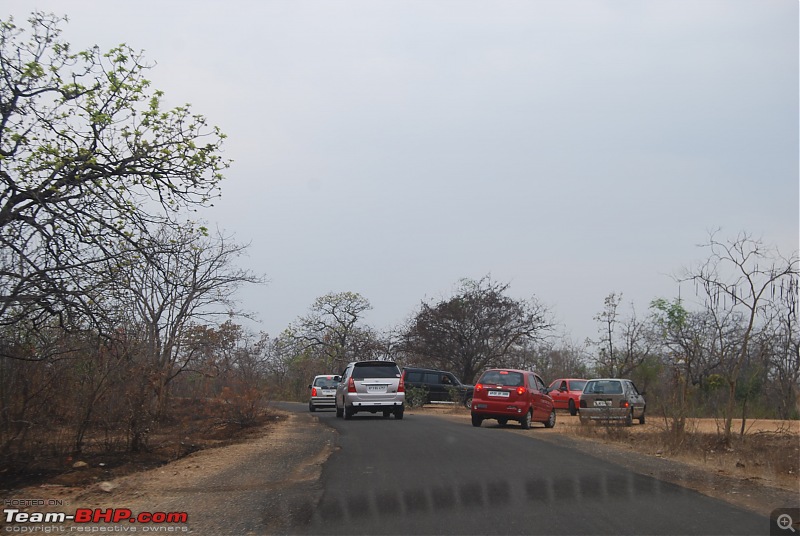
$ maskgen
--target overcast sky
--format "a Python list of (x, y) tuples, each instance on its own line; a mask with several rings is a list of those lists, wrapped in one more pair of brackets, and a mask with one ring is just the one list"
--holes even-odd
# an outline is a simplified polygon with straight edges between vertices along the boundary
[(259, 328), (275, 336), (309, 308), (316, 296), (349, 290), (364, 295), (374, 307), (366, 320), (380, 330), (403, 322), (423, 301), (450, 296), (461, 278), (490, 277), (510, 284), (513, 298), (535, 297), (550, 307), (566, 334), (577, 341), (596, 336), (596, 316), (609, 292), (623, 293), (624, 313), (632, 302), (641, 316), (654, 297), (676, 298), (679, 288), (671, 276), (706, 256), (698, 246), (718, 227), (722, 239), (747, 231), (789, 254), (799, 247), (798, 145), (798, 1), (790, 0), (482, 1), (155, 1), (4, 0), (1, 11), (21, 23), (34, 8), (70, 17), (63, 36), (77, 48), (127, 43), (158, 65), (148, 76), (173, 107), (188, 102), (227, 134), (226, 156), (234, 160), (219, 200), (205, 218), (252, 246), (243, 264), (271, 280), (267, 286), (242, 291), (243, 306), (259, 314)]

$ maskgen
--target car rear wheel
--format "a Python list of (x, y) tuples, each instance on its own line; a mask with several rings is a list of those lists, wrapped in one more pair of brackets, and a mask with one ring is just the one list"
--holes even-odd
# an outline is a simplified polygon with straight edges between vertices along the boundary
[(309, 410), (310, 412), (314, 412), (316, 408), (315, 407), (312, 403), (309, 403)]
[(502, 426), (506, 426), (508, 419), (504, 418), (500, 418), (498, 419), (497, 420), (499, 425)]
[(473, 414), (471, 417), (473, 427), (480, 427), (483, 419), (479, 416)]
[(631, 411), (626, 415), (625, 422), (625, 426), (632, 426), (633, 422), (633, 411), (631, 408)]
[(520, 422), (522, 429), (530, 429), (531, 422), (531, 418), (532, 410), (529, 410), (521, 420)]
[(388, 411), (383, 411), (383, 418), (388, 419), (391, 415), (391, 411), (386, 410)]
[(577, 415), (577, 408), (574, 400), (570, 399), (568, 405), (569, 412), (571, 416), (573, 416)]
[(464, 402), (464, 406), (468, 409), (471, 409), (472, 404), (472, 400), (473, 400), (472, 396), (468, 396), (465, 400)]
[(351, 420), (354, 414), (354, 412), (352, 409), (345, 406), (344, 411), (344, 416), (345, 420)]
[(641, 415), (639, 418), (639, 424), (643, 425), (644, 423), (645, 425), (645, 412), (644, 408)]
[(335, 407), (336, 413), (336, 417), (338, 418), (342, 418), (343, 414), (343, 409), (336, 405)]
[(556, 414), (555, 409), (553, 409), (550, 414), (548, 420), (544, 422), (545, 427), (548, 428), (552, 428), (555, 426), (556, 422)]
[(403, 408), (402, 408), (395, 410), (394, 414), (395, 418), (395, 419), (402, 420), (404, 416), (404, 412)]

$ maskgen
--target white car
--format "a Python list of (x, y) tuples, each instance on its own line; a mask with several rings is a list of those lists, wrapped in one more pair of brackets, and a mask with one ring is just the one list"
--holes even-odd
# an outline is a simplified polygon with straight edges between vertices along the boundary
[(310, 390), (309, 411), (314, 412), (318, 408), (335, 408), (335, 398), (336, 388), (339, 382), (340, 376), (329, 374), (327, 375), (319, 375), (315, 376), (311, 384), (308, 386)]

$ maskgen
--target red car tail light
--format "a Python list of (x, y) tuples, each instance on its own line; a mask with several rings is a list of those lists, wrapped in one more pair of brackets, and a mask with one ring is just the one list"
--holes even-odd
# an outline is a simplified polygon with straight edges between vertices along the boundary
[(316, 387), (313, 387), (312, 390), (311, 395), (315, 397), (316, 395), (317, 397), (317, 391)]
[(399, 380), (397, 392), (399, 393), (401, 392), (405, 392), (404, 384), (404, 380), (405, 372), (400, 376), (400, 380)]
[(526, 389), (524, 387), (520, 386), (521, 387), (517, 387), (516, 392), (518, 395), (522, 395), (525, 394)]
[(480, 384), (476, 384), (473, 391), (480, 392), (482, 391), (484, 387), (483, 385), (479, 383)]
[(356, 392), (356, 388), (352, 376), (349, 380), (348, 385), (348, 392), (350, 393), (354, 393)]
[(623, 400), (621, 401), (620, 402), (620, 408), (628, 408), (630, 404), (629, 403), (627, 400)]

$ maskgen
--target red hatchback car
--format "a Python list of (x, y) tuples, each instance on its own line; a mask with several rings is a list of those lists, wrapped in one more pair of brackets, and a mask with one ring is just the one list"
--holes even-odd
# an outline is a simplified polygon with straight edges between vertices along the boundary
[(530, 428), (531, 422), (541, 422), (548, 428), (555, 426), (556, 414), (552, 398), (547, 394), (544, 381), (534, 372), (510, 369), (490, 369), (483, 374), (475, 385), (471, 409), (472, 425), (478, 428), (484, 419), (496, 419), (502, 427), (510, 420), (518, 421), (524, 430)]
[(578, 411), (580, 401), (580, 397), (588, 380), (584, 379), (557, 379), (552, 382), (548, 388), (548, 392), (553, 400), (556, 409), (565, 409), (569, 410), (570, 415), (575, 416)]

